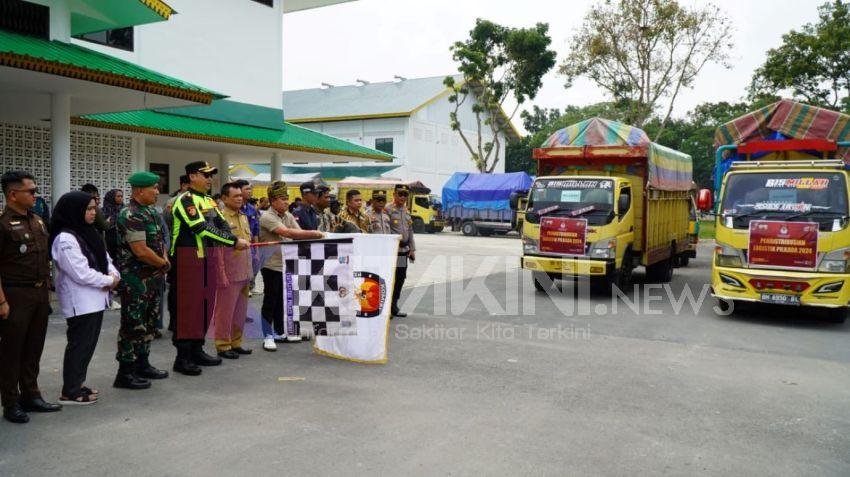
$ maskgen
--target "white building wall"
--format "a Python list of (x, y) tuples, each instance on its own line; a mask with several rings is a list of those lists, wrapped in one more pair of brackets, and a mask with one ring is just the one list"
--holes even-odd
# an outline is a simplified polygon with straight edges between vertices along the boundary
[(282, 109), (283, 75), (282, 71), (283, 41), (282, 37), (283, 9), (282, 0), (275, 0), (273, 8), (250, 0), (169, 0), (168, 4), (177, 11), (169, 20), (135, 27), (134, 52), (129, 52), (79, 40), (72, 40), (76, 43), (229, 96), (229, 100)]

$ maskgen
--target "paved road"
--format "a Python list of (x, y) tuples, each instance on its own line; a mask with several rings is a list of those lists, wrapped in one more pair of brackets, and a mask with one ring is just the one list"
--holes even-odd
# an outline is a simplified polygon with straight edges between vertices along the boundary
[[(426, 286), (409, 288), (407, 307), (417, 306), (408, 318), (392, 322), (389, 364), (382, 366), (355, 365), (313, 355), (307, 344), (289, 345), (276, 353), (261, 352), (207, 371), (199, 378), (176, 376), (140, 392), (112, 390), (116, 314), (110, 311), (88, 380), (103, 391), (102, 403), (86, 408), (70, 408), (53, 415), (36, 415), (26, 427), (0, 422), (0, 475), (97, 474), (171, 475), (268, 474), (526, 474), (577, 475), (689, 474), (850, 475), (850, 324), (826, 324), (804, 310), (774, 308), (727, 317), (714, 315), (710, 298), (694, 310), (687, 302), (677, 314), (665, 289), (643, 284), (617, 301), (616, 314), (610, 298), (581, 296), (576, 302), (572, 283), (550, 298), (529, 288), (529, 277), (508, 265), (519, 246), (517, 239), (439, 235), (422, 240), (415, 278), (430, 274)], [(428, 272), (429, 255), (464, 253), (469, 264), (483, 264), (492, 251), (507, 266), (476, 279), (478, 267), (463, 267), (464, 280), (440, 279), (438, 272)], [(50, 396), (57, 394), (64, 327), (58, 318), (51, 325), (43, 365), (43, 387)], [(707, 244), (690, 268), (678, 269), (669, 294), (676, 302), (687, 285), (697, 297), (708, 277)], [(156, 364), (170, 364), (174, 352), (167, 342), (157, 341), (152, 355)]]

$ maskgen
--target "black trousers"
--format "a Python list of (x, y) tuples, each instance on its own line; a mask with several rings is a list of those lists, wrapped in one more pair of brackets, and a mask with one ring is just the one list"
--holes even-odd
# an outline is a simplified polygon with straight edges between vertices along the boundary
[(285, 329), (283, 315), (284, 317), (283, 274), (279, 271), (262, 268), (261, 271), (264, 287), (263, 301), (261, 311), (263, 320), (272, 325), (275, 333), (279, 335), (284, 334)]
[(80, 395), (80, 388), (86, 382), (87, 370), (95, 350), (100, 334), (104, 311), (73, 317), (66, 319), (67, 327), (67, 344), (65, 349), (63, 365), (63, 382), (62, 395), (73, 399)]
[(41, 357), (46, 335), (49, 311), (48, 287), (28, 288), (7, 286), (3, 288), (10, 308), (10, 315), (0, 321), (0, 399), (3, 407), (11, 406), (21, 398), (25, 400), (42, 397), (37, 381)]
[(398, 304), (398, 300), (400, 296), (404, 282), (405, 282), (407, 274), (408, 260), (409, 252), (400, 252), (397, 258), (397, 262), (395, 272), (394, 284), (392, 293), (391, 308), (391, 313), (395, 314), (400, 311)]

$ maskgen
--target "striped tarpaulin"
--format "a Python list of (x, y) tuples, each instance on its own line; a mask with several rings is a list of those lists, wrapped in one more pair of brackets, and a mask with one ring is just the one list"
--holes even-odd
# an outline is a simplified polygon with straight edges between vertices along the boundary
[[(717, 128), (714, 143), (715, 147), (728, 144), (739, 144), (749, 141), (767, 139), (773, 134), (777, 132), (787, 137), (797, 139), (826, 139), (834, 141), (850, 141), (850, 116), (831, 110), (789, 100), (781, 100), (728, 122)], [(835, 157), (850, 163), (850, 148), (839, 148)]]
[(543, 144), (543, 148), (598, 146), (643, 146), (647, 148), (648, 162), (648, 185), (654, 189), (672, 191), (689, 191), (692, 184), (692, 158), (687, 154), (650, 142), (649, 137), (642, 129), (602, 118), (591, 118), (559, 130), (552, 134)]

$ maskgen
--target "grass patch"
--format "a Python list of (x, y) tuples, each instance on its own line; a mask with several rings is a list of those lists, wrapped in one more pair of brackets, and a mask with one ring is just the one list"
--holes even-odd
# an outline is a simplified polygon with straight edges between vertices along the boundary
[(715, 239), (715, 220), (701, 220), (699, 224), (699, 238), (704, 239)]

